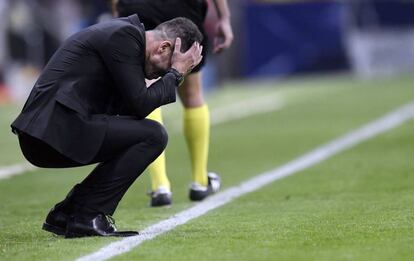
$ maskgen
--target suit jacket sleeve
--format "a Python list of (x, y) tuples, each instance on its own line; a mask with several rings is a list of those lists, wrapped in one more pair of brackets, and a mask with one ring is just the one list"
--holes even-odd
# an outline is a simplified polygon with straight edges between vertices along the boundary
[(176, 101), (176, 95), (175, 91), (177, 86), (175, 76), (169, 73), (164, 76), (159, 80), (147, 88), (145, 81), (144, 67), (145, 57), (145, 40), (134, 26), (127, 26), (119, 29), (109, 37), (101, 51), (101, 54), (108, 69), (114, 81), (116, 87), (119, 91), (126, 105), (133, 114), (139, 118), (144, 118), (155, 109), (163, 105)]

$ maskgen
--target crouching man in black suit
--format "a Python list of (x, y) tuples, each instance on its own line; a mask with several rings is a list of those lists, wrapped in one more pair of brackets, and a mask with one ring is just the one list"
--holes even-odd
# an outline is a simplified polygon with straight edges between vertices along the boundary
[[(202, 36), (196, 26), (189, 19), (177, 18), (161, 24), (151, 31), (146, 31), (136, 14), (89, 27), (67, 39), (53, 56), (42, 72), (20, 114), (11, 126), (14, 133), (18, 135), (21, 149), (26, 159), (36, 166), (48, 168), (59, 168), (83, 166), (90, 164), (99, 163), (93, 171), (80, 183), (75, 185), (63, 201), (55, 205), (46, 218), (43, 229), (56, 234), (68, 237), (99, 236), (131, 236), (139, 233), (134, 231), (117, 231), (112, 216), (119, 202), (130, 186), (153, 160), (163, 151), (167, 143), (167, 134), (163, 127), (156, 122), (144, 118), (157, 107), (176, 101), (176, 89), (185, 75), (201, 61), (201, 46)], [(144, 78), (153, 79), (161, 78), (147, 88)]]

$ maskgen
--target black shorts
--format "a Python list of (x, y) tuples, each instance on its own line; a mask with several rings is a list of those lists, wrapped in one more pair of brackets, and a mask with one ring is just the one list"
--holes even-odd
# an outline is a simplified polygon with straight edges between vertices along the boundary
[(200, 71), (201, 67), (204, 65), (208, 48), (208, 40), (205, 32), (203, 26), (207, 11), (207, 4), (205, 0), (119, 0), (117, 7), (118, 12), (120, 17), (128, 16), (133, 14), (137, 14), (147, 30), (151, 30), (161, 23), (177, 17), (184, 17), (189, 19), (196, 24), (198, 28), (203, 35), (203, 40), (201, 44), (203, 45), (203, 50), (202, 52), (203, 58), (199, 65), (192, 70), (193, 73)]

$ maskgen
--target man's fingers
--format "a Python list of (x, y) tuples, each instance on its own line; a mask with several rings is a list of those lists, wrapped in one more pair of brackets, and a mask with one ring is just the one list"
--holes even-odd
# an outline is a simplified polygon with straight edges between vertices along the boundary
[(231, 45), (229, 44), (224, 43), (221, 43), (217, 44), (214, 48), (213, 52), (215, 53), (219, 53), (226, 49)]
[(196, 40), (188, 50), (186, 53), (195, 53), (196, 51), (199, 47), (200, 46), (198, 42)]
[(197, 47), (197, 42), (194, 42), (187, 52), (191, 52), (190, 53), (194, 52), (194, 51)]
[(197, 43), (195, 49), (194, 48), (194, 53), (196, 56), (199, 52), (200, 47), (199, 43)]
[(200, 54), (199, 59), (197, 62), (197, 66), (202, 60), (203, 56), (201, 55)]
[(218, 53), (222, 51), (222, 42), (221, 44), (222, 39), (219, 38), (221, 37), (215, 37), (214, 40), (214, 47), (213, 51), (214, 53)]
[(203, 46), (199, 44), (197, 44), (197, 48), (194, 51), (194, 58), (195, 56), (194, 60), (197, 65), (199, 62), (200, 59), (201, 61), (200, 57), (202, 52)]
[(231, 46), (233, 40), (233, 36), (231, 35), (226, 35), (224, 39), (223, 46), (226, 50), (227, 49)]
[(213, 53), (219, 53), (224, 50), (229, 48), (231, 45), (233, 41), (233, 33), (232, 35), (231, 31), (224, 31), (221, 36), (216, 36), (214, 39), (214, 44)]
[(200, 50), (200, 46), (201, 46), (197, 41), (196, 43), (194, 53), (196, 53), (197, 55), (199, 48)]
[[(183, 68), (185, 73), (190, 73), (194, 67), (198, 65), (201, 62), (202, 58), (201, 52), (202, 54), (203, 47), (201, 44), (196, 41), (194, 41), (192, 45), (185, 53), (181, 53), (179, 56), (183, 63), (187, 65)], [(177, 38), (175, 46), (175, 48), (177, 48), (181, 46), (181, 41)]]
[(176, 38), (175, 45), (175, 51), (181, 52), (181, 39), (180, 38)]
[(194, 65), (194, 66), (198, 64), (199, 57), (201, 53), (202, 47), (198, 42), (194, 42), (192, 47), (190, 49), (188, 53), (188, 55), (192, 57), (192, 62)]
[(200, 46), (198, 54), (200, 56), (202, 54), (203, 46)]
[(199, 44), (197, 52), (198, 55), (201, 55), (203, 48), (203, 46)]
[(192, 45), (185, 53), (180, 53), (182, 52), (178, 49), (181, 49), (181, 40), (180, 38), (176, 38), (175, 47), (174, 53), (172, 61), (172, 66), (176, 66), (173, 68), (175, 68), (179, 67), (180, 71), (184, 73), (189, 73), (196, 66), (200, 63), (202, 59), (202, 55), (201, 55), (203, 48), (202, 44), (201, 46), (197, 41), (194, 41)]

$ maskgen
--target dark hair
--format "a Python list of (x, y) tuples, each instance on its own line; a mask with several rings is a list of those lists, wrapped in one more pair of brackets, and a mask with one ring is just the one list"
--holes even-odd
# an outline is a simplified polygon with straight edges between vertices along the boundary
[(190, 20), (183, 17), (179, 17), (162, 23), (155, 27), (154, 30), (160, 32), (161, 37), (164, 39), (169, 39), (174, 41), (177, 37), (181, 38), (181, 52), (187, 51), (192, 45), (196, 41), (199, 43), (201, 43), (203, 39), (203, 36), (196, 25)]

